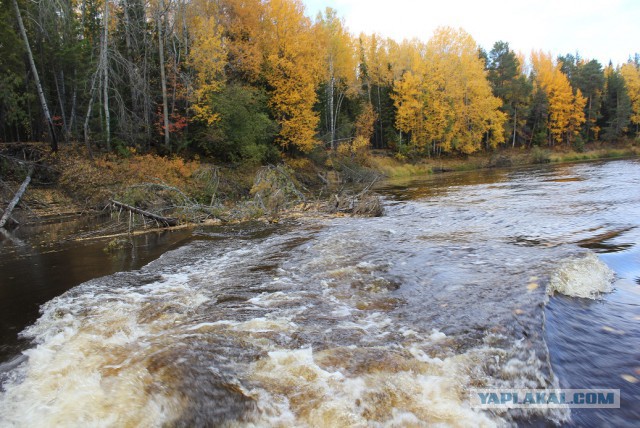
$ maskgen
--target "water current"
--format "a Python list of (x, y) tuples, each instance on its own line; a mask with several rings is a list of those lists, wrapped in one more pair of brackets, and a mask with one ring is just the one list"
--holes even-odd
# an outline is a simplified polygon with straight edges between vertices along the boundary
[[(551, 424), (575, 426), (634, 426), (640, 418), (640, 161), (609, 162), (445, 174), (412, 181), (386, 183), (378, 189), (386, 201), (384, 218), (306, 218), (275, 225), (252, 224), (195, 230), (190, 238), (141, 268), (89, 280), (42, 304), (39, 318), (18, 322), (21, 341), (8, 339), (0, 371), (0, 426), (354, 426), (545, 426)], [(620, 388), (621, 409), (545, 409), (479, 410), (469, 405), (470, 388), (554, 388)], [(1, 250), (9, 255), (0, 266), (0, 293), (12, 296), (18, 283), (12, 260), (23, 260), (9, 250), (16, 244), (5, 241)], [(56, 270), (74, 263), (101, 263), (68, 249), (60, 250)], [(56, 280), (46, 259), (36, 269), (44, 287)]]

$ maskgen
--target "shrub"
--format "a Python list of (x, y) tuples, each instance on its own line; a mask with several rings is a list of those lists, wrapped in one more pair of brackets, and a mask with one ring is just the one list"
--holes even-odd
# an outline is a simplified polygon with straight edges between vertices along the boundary
[(549, 163), (550, 161), (550, 155), (549, 151), (541, 148), (535, 145), (531, 151), (532, 162), (538, 164)]
[(230, 84), (212, 98), (213, 110), (218, 116), (219, 120), (205, 129), (198, 145), (205, 153), (226, 161), (246, 161), (257, 163), (278, 161), (279, 153), (272, 143), (273, 139), (277, 132), (277, 124), (268, 116), (267, 98), (263, 90), (257, 88), (235, 84)]

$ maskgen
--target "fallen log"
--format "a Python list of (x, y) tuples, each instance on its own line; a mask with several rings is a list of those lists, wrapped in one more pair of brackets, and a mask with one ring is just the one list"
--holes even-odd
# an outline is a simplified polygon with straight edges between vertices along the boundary
[[(17, 227), (20, 225), (19, 221), (14, 218), (13, 216), (9, 216), (7, 220), (6, 225)], [(4, 214), (4, 210), (0, 209), (0, 215), (3, 214)]]
[(143, 216), (147, 218), (151, 219), (170, 227), (178, 225), (179, 222), (178, 219), (165, 217), (157, 215), (129, 205), (123, 203), (115, 200), (111, 200), (111, 203), (115, 206)]
[(11, 201), (7, 207), (4, 213), (0, 219), (0, 228), (4, 228), (5, 225), (11, 216), (14, 209), (19, 202), (22, 196), (26, 190), (31, 180), (31, 177), (34, 171), (34, 167), (30, 165), (27, 176), (16, 193)]

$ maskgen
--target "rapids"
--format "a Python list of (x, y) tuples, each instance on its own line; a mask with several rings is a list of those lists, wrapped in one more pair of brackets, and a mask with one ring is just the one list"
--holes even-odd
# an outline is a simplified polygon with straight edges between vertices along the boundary
[[(0, 426), (372, 426), (485, 426), (601, 423), (608, 420), (631, 426), (640, 416), (637, 409), (640, 337), (640, 294), (637, 282), (640, 275), (640, 163), (631, 160), (611, 162), (443, 175), (415, 181), (386, 183), (378, 190), (384, 195), (386, 215), (380, 218), (302, 219), (279, 225), (248, 225), (197, 230), (190, 240), (137, 270), (116, 273), (84, 282), (42, 305), (40, 317), (20, 333), (28, 343), (22, 353), (1, 365)], [(469, 407), (469, 388), (621, 388), (623, 408), (604, 411), (537, 410), (483, 411)], [(588, 362), (597, 355), (602, 361), (617, 361), (606, 374)], [(598, 347), (598, 337), (608, 341), (607, 349)]]

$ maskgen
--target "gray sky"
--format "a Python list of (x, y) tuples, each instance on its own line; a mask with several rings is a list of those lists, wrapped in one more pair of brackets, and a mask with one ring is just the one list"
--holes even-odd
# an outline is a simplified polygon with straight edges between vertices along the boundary
[(394, 0), (303, 0), (308, 15), (314, 19), (317, 13), (327, 7), (336, 9), (352, 33), (376, 33), (398, 40), (416, 38), (427, 41), (438, 26), (462, 27), (488, 52), (496, 40), (508, 41), (512, 50), (521, 51), (528, 57), (532, 49), (550, 52), (555, 56), (578, 51), (583, 58), (596, 59), (605, 65), (611, 60), (617, 65), (626, 62), (629, 56), (640, 51), (640, 0), (442, 0), (438, 1)]

